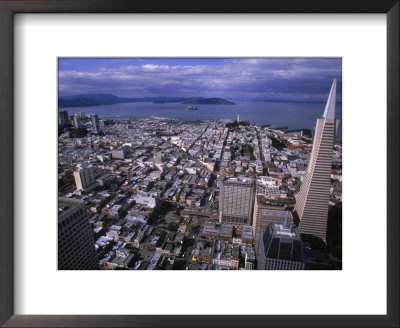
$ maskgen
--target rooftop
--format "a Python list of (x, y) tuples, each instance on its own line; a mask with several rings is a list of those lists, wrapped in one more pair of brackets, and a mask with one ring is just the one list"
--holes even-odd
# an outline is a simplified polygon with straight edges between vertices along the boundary
[(261, 205), (265, 206), (278, 208), (282, 208), (282, 210), (286, 208), (286, 206), (282, 199), (276, 198), (269, 198), (268, 196), (262, 195), (257, 195), (257, 203), (259, 206)]
[(293, 226), (285, 226), (284, 224), (272, 223), (271, 226), (273, 235), (279, 238), (281, 237), (285, 238), (296, 239), (300, 239), (300, 234), (297, 229)]
[(59, 197), (58, 200), (58, 215), (59, 217), (64, 215), (75, 208), (83, 203), (84, 203), (84, 201), (76, 199), (61, 197)]

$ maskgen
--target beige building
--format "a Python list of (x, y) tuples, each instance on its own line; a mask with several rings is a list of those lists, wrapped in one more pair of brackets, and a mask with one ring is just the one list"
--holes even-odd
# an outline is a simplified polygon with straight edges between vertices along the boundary
[[(278, 199), (271, 199), (263, 195), (257, 195), (255, 199), (253, 222), (253, 226), (252, 224), (255, 247), (258, 251), (259, 243), (261, 237), (260, 232), (266, 230), (270, 223), (282, 223), (285, 221), (285, 217), (288, 212), (286, 204), (282, 201)], [(290, 224), (294, 223), (292, 217), (289, 212), (288, 223)]]
[(299, 220), (299, 229), (301, 233), (316, 235), (326, 241), (326, 234), (330, 188), (330, 183), (332, 164), (332, 154), (335, 137), (335, 130), (337, 123), (335, 119), (336, 93), (336, 79), (334, 79), (330, 92), (323, 116), (317, 120), (312, 152), (309, 164), (303, 180), (299, 194), (296, 200), (295, 211), (295, 221)]
[(97, 183), (94, 176), (93, 168), (91, 167), (78, 167), (76, 171), (74, 171), (74, 174), (75, 182), (77, 190), (82, 190), (89, 191), (98, 185), (97, 184)]

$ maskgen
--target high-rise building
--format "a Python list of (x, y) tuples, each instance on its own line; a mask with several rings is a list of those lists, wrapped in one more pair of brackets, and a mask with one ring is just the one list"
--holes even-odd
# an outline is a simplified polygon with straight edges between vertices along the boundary
[(78, 167), (76, 171), (74, 171), (74, 176), (77, 190), (84, 190), (93, 189), (93, 186), (94, 188), (96, 182), (94, 174), (93, 169), (92, 167)]
[(115, 159), (122, 159), (122, 160), (126, 158), (126, 153), (125, 149), (113, 149), (112, 152), (112, 158)]
[(94, 114), (90, 115), (90, 116), (92, 124), (92, 132), (96, 134), (100, 133), (101, 129), (100, 130), (100, 125), (99, 121), (98, 116), (97, 114)]
[(63, 110), (58, 112), (58, 124), (60, 124), (60, 125), (69, 123), (69, 121), (68, 112), (65, 110)]
[(87, 212), (84, 201), (74, 199), (59, 197), (58, 200), (58, 270), (94, 270), (98, 269), (98, 262), (93, 235), (90, 226)]
[(337, 123), (335, 119), (336, 93), (336, 79), (334, 79), (322, 118), (317, 119), (312, 151), (309, 164), (303, 180), (294, 210), (294, 216), (301, 233), (316, 235), (326, 241), (326, 234), (331, 171), (332, 163), (332, 154), (335, 137), (335, 126)]
[(248, 178), (230, 178), (226, 180), (220, 180), (219, 182), (220, 192), (219, 201), (220, 223), (227, 223), (245, 225), (251, 225), (254, 201), (255, 189), (255, 183), (254, 179)]
[(81, 128), (82, 126), (82, 120), (79, 116), (75, 115), (73, 118), (73, 124), (76, 129)]
[(295, 226), (289, 226), (286, 220), (283, 224), (271, 223), (266, 230), (263, 231), (263, 237), (259, 246), (257, 270), (305, 270), (305, 264), (303, 260), (303, 249), (302, 242), (299, 231)]
[[(256, 195), (255, 199), (253, 221), (252, 227), (253, 231), (256, 252), (258, 251), (258, 247), (260, 242), (260, 238), (262, 238), (262, 231), (265, 231), (271, 223), (283, 223), (288, 212), (288, 207), (282, 200), (278, 199), (271, 199), (265, 196), (261, 195)], [(289, 213), (288, 222), (290, 224), (294, 223), (292, 217)]]
[(130, 147), (126, 146), (122, 146), (121, 148), (117, 149), (113, 149), (112, 152), (112, 158), (117, 159), (126, 159), (130, 152)]

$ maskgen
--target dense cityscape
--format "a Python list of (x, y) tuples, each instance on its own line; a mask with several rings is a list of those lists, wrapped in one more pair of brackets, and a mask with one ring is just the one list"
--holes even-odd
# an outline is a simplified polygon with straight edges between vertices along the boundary
[(72, 115), (66, 110), (59, 110), (58, 167), (58, 269), (153, 270), (341, 270), (341, 206), (342, 184), (342, 148), (340, 142), (335, 142), (335, 132), (338, 123), (335, 117), (336, 83), (334, 79), (324, 112), (316, 123), (315, 132), (305, 129), (289, 130), (284, 127), (252, 124), (238, 115), (235, 121), (222, 120), (181, 120), (158, 117), (121, 119), (109, 118), (82, 112)]

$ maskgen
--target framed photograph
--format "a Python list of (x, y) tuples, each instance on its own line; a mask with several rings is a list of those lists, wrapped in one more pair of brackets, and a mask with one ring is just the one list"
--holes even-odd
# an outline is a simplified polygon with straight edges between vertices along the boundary
[(399, 72), (398, 59), (399, 1), (309, 2), (290, 0), (282, 2), (187, 3), (96, 1), (82, 3), (66, 1), (0, 1), (1, 87), (1, 189), (0, 251), (2, 255), (0, 321), (3, 326), (204, 326), (385, 326), (398, 327), (398, 170)]

